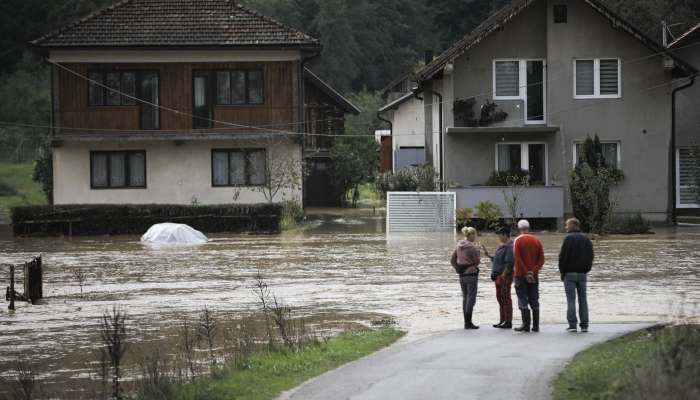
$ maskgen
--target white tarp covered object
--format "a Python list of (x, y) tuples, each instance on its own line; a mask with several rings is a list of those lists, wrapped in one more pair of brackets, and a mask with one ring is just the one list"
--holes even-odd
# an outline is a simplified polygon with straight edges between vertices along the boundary
[(169, 223), (161, 223), (151, 226), (147, 232), (142, 236), (141, 240), (143, 243), (157, 245), (198, 245), (207, 243), (208, 239), (203, 233), (185, 224)]

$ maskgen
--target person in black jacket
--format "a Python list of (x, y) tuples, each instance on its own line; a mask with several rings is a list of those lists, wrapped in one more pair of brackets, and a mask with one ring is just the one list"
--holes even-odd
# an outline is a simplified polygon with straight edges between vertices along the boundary
[(563, 242), (559, 257), (559, 269), (567, 297), (567, 318), (569, 326), (566, 331), (577, 332), (576, 298), (578, 295), (580, 324), (581, 332), (587, 332), (589, 323), (589, 313), (587, 301), (587, 274), (591, 270), (594, 256), (593, 245), (589, 238), (580, 231), (580, 223), (578, 219), (573, 218), (566, 220), (566, 229), (568, 233)]

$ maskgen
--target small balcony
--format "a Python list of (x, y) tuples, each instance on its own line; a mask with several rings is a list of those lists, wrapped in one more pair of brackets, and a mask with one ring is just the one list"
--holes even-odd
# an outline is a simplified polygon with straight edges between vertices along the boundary
[[(530, 218), (554, 218), (559, 219), (564, 217), (564, 188), (560, 186), (530, 186), (522, 188), (520, 196), (520, 214), (515, 217)], [(500, 207), (503, 212), (504, 217), (511, 218), (505, 199), (511, 194), (511, 188), (506, 186), (476, 186), (472, 187), (449, 189), (449, 191), (456, 193), (456, 207), (461, 208), (469, 207), (473, 209), (476, 204), (481, 201), (491, 201), (496, 203)]]

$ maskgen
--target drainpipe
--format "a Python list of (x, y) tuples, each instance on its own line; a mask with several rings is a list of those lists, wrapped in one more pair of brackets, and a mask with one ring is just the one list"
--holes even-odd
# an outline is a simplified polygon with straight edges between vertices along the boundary
[[(394, 152), (393, 148), (394, 144), (393, 137), (393, 123), (389, 120), (385, 118), (382, 116), (382, 112), (378, 111), (376, 115), (379, 120), (384, 122), (388, 124), (389, 126), (391, 145), (391, 157), (392, 161), (391, 170), (392, 174), (394, 171)], [(380, 142), (381, 144), (381, 140), (380, 138)]]
[(672, 90), (672, 119), (671, 142), (671, 176), (672, 188), (671, 221), (674, 226), (677, 222), (676, 215), (677, 193), (676, 179), (677, 175), (676, 165), (677, 163), (676, 156), (676, 96), (677, 92), (690, 87), (695, 83), (695, 75), (692, 75), (689, 82)]
[[(444, 191), (445, 187), (444, 182), (444, 175), (443, 168), (444, 166), (443, 153), (443, 97), (440, 93), (431, 90), (431, 94), (432, 94), (438, 97), (439, 101), (438, 109), (439, 113), (438, 117), (439, 133), (439, 144), (438, 149), (440, 159), (439, 162), (439, 173), (440, 191)], [(432, 111), (432, 105), (435, 103), (431, 103), (431, 113)]]

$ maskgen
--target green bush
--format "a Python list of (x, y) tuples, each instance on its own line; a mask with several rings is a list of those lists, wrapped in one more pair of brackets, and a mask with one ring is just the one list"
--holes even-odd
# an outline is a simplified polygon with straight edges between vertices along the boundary
[(435, 191), (437, 188), (438, 177), (431, 165), (423, 165), (416, 167), (408, 167), (400, 170), (394, 174), (388, 173), (380, 174), (375, 180), (375, 184), (378, 190), (383, 193), (391, 191), (423, 192)]
[(303, 207), (297, 202), (293, 201), (286, 201), (282, 203), (282, 212), (281, 227), (283, 230), (293, 228), (304, 220), (305, 214)]
[(473, 210), (470, 208), (458, 208), (456, 211), (456, 218), (457, 230), (461, 230), (464, 226), (472, 226)]
[(501, 208), (493, 201), (479, 201), (475, 206), (476, 214), (475, 214), (478, 219), (482, 220), (483, 224), (484, 224), (482, 229), (495, 229), (497, 224), (503, 216)]
[(519, 184), (522, 182), (529, 182), (529, 172), (524, 170), (517, 170), (515, 171), (502, 172), (500, 171), (494, 171), (487, 181), (485, 186), (509, 186), (515, 182)]
[(617, 217), (612, 219), (606, 230), (611, 233), (622, 234), (644, 234), (651, 233), (652, 226), (648, 220), (644, 219), (640, 212), (631, 216)]
[(16, 188), (9, 184), (1, 180), (0, 181), (0, 196), (14, 196), (18, 194)]

